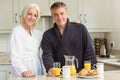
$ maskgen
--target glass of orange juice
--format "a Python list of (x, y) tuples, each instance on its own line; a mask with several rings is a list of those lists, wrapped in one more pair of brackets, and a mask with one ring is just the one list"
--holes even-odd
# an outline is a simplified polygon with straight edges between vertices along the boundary
[(91, 61), (84, 61), (84, 69), (88, 71), (91, 70)]
[(60, 62), (55, 62), (53, 63), (54, 75), (56, 76), (60, 76), (61, 69), (60, 66)]
[(71, 65), (70, 68), (70, 75), (72, 76), (76, 74), (76, 70), (75, 65)]

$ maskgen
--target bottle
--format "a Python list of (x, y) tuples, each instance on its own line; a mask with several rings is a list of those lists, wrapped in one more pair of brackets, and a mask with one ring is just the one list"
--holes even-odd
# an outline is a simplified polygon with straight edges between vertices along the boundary
[(100, 50), (100, 55), (102, 56), (106, 56), (106, 49), (104, 44), (102, 44)]

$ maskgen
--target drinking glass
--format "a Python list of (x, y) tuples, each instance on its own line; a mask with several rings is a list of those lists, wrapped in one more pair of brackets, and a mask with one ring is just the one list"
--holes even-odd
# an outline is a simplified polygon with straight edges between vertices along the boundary
[(91, 70), (91, 61), (84, 61), (84, 69), (88, 71)]
[(56, 76), (60, 76), (61, 69), (60, 66), (60, 62), (55, 62), (53, 63), (54, 75)]

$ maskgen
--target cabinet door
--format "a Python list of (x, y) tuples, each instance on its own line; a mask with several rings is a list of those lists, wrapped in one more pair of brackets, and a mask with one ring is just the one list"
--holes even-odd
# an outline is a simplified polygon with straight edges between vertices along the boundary
[(14, 11), (13, 15), (14, 13), (13, 18), (14, 26), (18, 25), (20, 22), (20, 14), (18, 13), (19, 11), (19, 0), (14, 0), (14, 4), (13, 11)]
[(55, 2), (60, 1), (64, 2), (67, 6), (69, 18), (71, 20), (79, 20), (79, 9), (78, 11), (79, 5), (79, 0), (55, 0)]
[(2, 30), (7, 29), (11, 29), (11, 28), (13, 24), (13, 0), (1, 0), (0, 3), (0, 11), (1, 9), (0, 14), (0, 29)]
[(7, 72), (8, 71), (0, 70), (0, 71), (0, 80), (7, 80), (7, 74), (6, 76)]
[(50, 7), (53, 2), (52, 0), (38, 0), (39, 2), (39, 4), (41, 12), (41, 16), (51, 16), (50, 9)]
[(112, 4), (113, 5), (111, 5), (109, 10), (111, 10), (111, 13), (110, 13), (112, 17), (111, 22), (112, 28), (115, 29), (116, 27), (116, 31), (118, 27), (118, 31), (120, 31), (119, 27), (120, 29), (120, 0), (111, 0)]
[(0, 80), (8, 80), (10, 68), (10, 65), (0, 65)]
[(109, 17), (108, 10), (108, 4), (109, 4), (108, 0), (83, 0), (83, 12), (82, 10), (83, 23), (85, 24), (87, 28), (96, 28), (98, 29), (105, 28), (103, 29), (108, 28), (108, 15)]
[(42, 17), (43, 16), (50, 16), (50, 6), (52, 2), (52, 0), (19, 0), (19, 14), (21, 14), (21, 12), (25, 5), (29, 3), (35, 3), (39, 5)]

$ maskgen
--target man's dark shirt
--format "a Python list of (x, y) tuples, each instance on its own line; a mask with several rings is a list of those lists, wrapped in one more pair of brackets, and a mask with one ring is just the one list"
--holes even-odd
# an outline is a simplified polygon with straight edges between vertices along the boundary
[(42, 54), (43, 62), (45, 67), (47, 72), (48, 72), (49, 69), (53, 67), (53, 62), (61, 62), (61, 66), (64, 66), (65, 64), (65, 60), (64, 55), (67, 55), (74, 56), (78, 59), (79, 67), (77, 68), (77, 72), (84, 68), (84, 61), (89, 60), (91, 61), (92, 65), (96, 63), (97, 62), (95, 53), (92, 41), (90, 36), (85, 26), (79, 23), (73, 23), (69, 22), (69, 21), (68, 19), (63, 35), (61, 35), (55, 22), (54, 27), (48, 30), (44, 33), (42, 41), (42, 45), (43, 55)]

